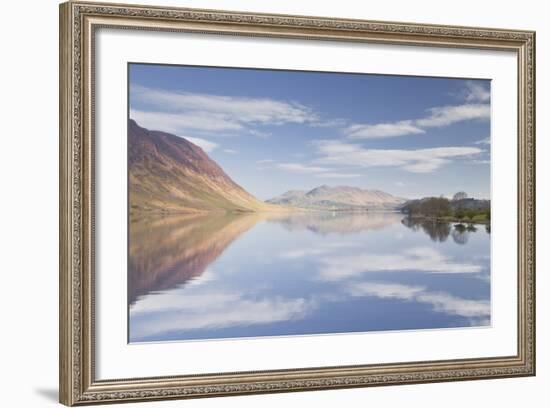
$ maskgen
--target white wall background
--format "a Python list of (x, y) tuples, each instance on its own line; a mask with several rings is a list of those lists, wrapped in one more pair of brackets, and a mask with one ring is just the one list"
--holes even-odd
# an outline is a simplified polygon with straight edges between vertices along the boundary
[[(4, 407), (31, 407), (54, 406), (57, 400), (58, 353), (57, 285), (58, 108), (58, 0), (28, 0), (3, 4), (3, 18), (0, 27), (0, 192), (0, 284), (0, 306), (2, 329), (0, 337), (0, 370), (3, 388), (0, 398)], [(529, 29), (537, 31), (537, 143), (538, 273), (537, 280), (538, 376), (533, 378), (493, 380), (345, 390), (149, 403), (140, 406), (178, 407), (256, 407), (345, 405), (350, 407), (379, 406), (463, 407), (468, 406), (546, 406), (547, 387), (550, 382), (550, 327), (546, 313), (550, 308), (549, 259), (545, 246), (550, 246), (549, 215), (542, 210), (550, 207), (550, 191), (543, 176), (550, 173), (550, 161), (543, 156), (550, 148), (550, 143), (545, 136), (550, 132), (550, 116), (542, 114), (550, 109), (549, 78), (544, 73), (550, 72), (550, 28), (544, 1), (526, 0), (520, 2), (462, 0), (458, 2), (445, 2), (433, 0), (360, 2), (351, 0), (323, 2), (316, 0), (281, 0), (266, 2), (247, 0), (149, 0), (154, 3), (192, 7), (431, 23)]]

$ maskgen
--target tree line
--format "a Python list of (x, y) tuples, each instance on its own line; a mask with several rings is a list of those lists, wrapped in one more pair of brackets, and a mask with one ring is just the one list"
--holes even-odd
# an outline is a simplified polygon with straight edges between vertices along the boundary
[(403, 211), (412, 216), (426, 217), (451, 220), (466, 221), (490, 221), (491, 217), (490, 205), (469, 206), (466, 204), (465, 200), (477, 201), (473, 199), (454, 200), (452, 201), (444, 197), (430, 197), (417, 200), (413, 200), (406, 203), (403, 207)]

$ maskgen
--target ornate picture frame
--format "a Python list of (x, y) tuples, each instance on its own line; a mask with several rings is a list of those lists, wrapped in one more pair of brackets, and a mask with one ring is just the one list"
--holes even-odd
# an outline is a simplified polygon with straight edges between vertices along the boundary
[[(463, 27), (266, 14), (129, 5), (71, 2), (60, 4), (60, 333), (60, 402), (70, 406), (83, 404), (139, 401), (295, 391), (527, 376), (535, 375), (535, 33), (531, 31)], [(96, 30), (106, 27), (114, 29), (193, 33), (312, 40), (440, 47), (453, 49), (501, 50), (517, 54), (517, 134), (518, 160), (517, 183), (518, 188), (517, 309), (517, 354), (479, 358), (380, 364), (369, 364), (260, 371), (110, 379), (96, 379), (95, 312), (95, 190), (95, 132), (94, 59)]]

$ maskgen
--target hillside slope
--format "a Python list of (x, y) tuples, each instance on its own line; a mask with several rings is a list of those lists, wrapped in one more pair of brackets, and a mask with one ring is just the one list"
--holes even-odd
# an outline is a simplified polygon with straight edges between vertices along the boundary
[(258, 200), (233, 181), (203, 150), (186, 139), (164, 132), (149, 130), (139, 126), (135, 121), (130, 119), (128, 125), (128, 175), (130, 212), (198, 212), (221, 211), (253, 211), (274, 209), (273, 207)]

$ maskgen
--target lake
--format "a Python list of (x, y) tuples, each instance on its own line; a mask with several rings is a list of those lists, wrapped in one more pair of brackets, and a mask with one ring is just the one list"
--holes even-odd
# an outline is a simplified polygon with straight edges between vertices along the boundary
[(129, 342), (149, 342), (270, 336), (323, 334), (355, 332), (470, 327), (490, 325), (490, 233), (488, 226), (410, 220), (400, 213), (382, 212), (297, 212), (280, 214), (256, 213), (233, 215), (179, 215), (144, 218), (130, 222), (128, 278)]

